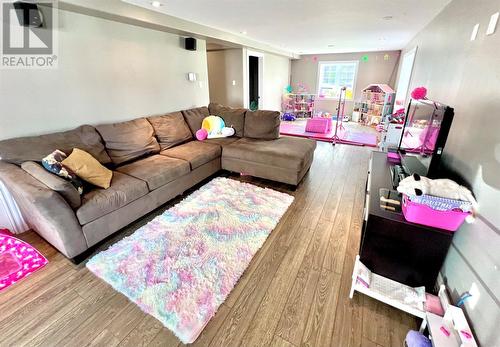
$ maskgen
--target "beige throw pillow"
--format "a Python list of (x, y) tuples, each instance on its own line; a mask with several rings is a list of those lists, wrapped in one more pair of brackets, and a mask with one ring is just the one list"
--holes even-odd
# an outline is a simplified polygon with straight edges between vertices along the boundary
[(71, 169), (74, 173), (82, 179), (96, 186), (106, 189), (110, 187), (111, 181), (113, 176), (113, 172), (102, 165), (90, 154), (80, 149), (76, 148), (72, 152), (63, 162), (61, 163)]

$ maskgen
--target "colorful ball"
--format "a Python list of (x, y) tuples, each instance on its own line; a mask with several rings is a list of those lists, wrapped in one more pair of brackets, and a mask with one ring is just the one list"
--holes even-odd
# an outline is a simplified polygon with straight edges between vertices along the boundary
[(196, 136), (197, 140), (202, 141), (208, 138), (208, 133), (206, 129), (201, 128), (196, 132)]

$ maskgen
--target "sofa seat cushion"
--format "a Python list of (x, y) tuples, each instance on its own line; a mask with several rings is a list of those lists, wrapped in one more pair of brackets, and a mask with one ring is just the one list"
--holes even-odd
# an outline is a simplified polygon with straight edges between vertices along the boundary
[(161, 152), (160, 154), (173, 158), (181, 159), (189, 162), (192, 170), (217, 158), (221, 156), (221, 148), (219, 145), (213, 144), (197, 141), (192, 141), (185, 144), (171, 148)]
[(215, 144), (220, 146), (223, 147), (227, 146), (235, 142), (241, 138), (235, 137), (223, 137), (221, 138), (217, 138), (207, 139), (203, 141), (204, 143)]
[(230, 158), (242, 160), (249, 162), (254, 162), (297, 171), (301, 171), (307, 164), (313, 153), (316, 146), (316, 141), (302, 138), (286, 137), (281, 137), (274, 140), (261, 140), (257, 139), (243, 138), (228, 146), (224, 147), (222, 156), (225, 158)]
[(97, 131), (100, 133), (105, 143), (106, 149), (113, 163), (117, 165), (127, 162), (152, 153), (156, 154), (160, 151), (160, 147), (154, 135), (154, 130), (152, 125), (144, 118), (140, 118), (124, 122), (109, 124), (105, 124), (96, 126)]
[(97, 188), (85, 193), (82, 197), (82, 204), (76, 213), (78, 219), (81, 225), (84, 225), (122, 207), (139, 198), (145, 195), (149, 192), (146, 182), (119, 172), (115, 171), (109, 188), (105, 189)]
[(146, 182), (150, 191), (154, 190), (190, 172), (190, 165), (187, 161), (160, 155), (154, 155), (144, 159), (119, 167), (117, 171), (142, 180)]

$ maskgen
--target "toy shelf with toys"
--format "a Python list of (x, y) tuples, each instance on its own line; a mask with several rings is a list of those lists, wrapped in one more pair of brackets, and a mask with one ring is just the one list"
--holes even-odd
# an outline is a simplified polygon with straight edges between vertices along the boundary
[(371, 84), (362, 90), (362, 97), (361, 101), (356, 102), (354, 106), (354, 111), (355, 115), (353, 118), (366, 125), (376, 125), (380, 123), (385, 115), (391, 114), (394, 104), (395, 92), (388, 84)]
[(314, 115), (315, 101), (316, 95), (303, 93), (298, 94), (292, 93), (288, 93), (283, 95), (282, 110), (285, 113), (291, 113), (298, 118), (310, 118)]

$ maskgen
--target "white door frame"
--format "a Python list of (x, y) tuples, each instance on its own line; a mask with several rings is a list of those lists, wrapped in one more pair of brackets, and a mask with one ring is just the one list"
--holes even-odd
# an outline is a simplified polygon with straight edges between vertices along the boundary
[(247, 49), (244, 49), (243, 60), (244, 74), (243, 78), (244, 108), (250, 108), (249, 93), (249, 66), (248, 62), (250, 56), (258, 57), (258, 75), (259, 80), (258, 91), (259, 97), (258, 106), (261, 110), (263, 106), (263, 97), (264, 99), (263, 90), (263, 80), (264, 58), (264, 53)]

